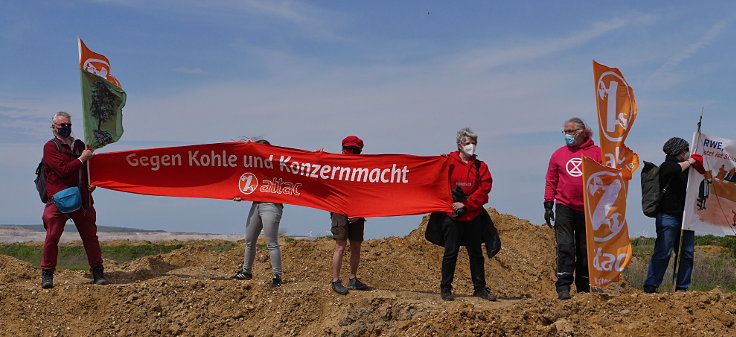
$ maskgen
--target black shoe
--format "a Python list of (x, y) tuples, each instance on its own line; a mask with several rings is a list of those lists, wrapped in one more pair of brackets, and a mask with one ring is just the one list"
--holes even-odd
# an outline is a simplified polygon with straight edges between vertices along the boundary
[(567, 300), (571, 299), (571, 297), (569, 289), (560, 289), (562, 290), (558, 290), (558, 299), (563, 300)]
[(689, 289), (686, 288), (676, 288), (676, 292), (685, 292)]
[(648, 286), (644, 286), (644, 292), (647, 293), (651, 294), (652, 293), (656, 293), (656, 287)]
[(241, 270), (239, 270), (236, 274), (230, 277), (230, 279), (241, 280), (251, 280), (252, 278), (252, 273), (248, 273), (244, 272)]
[(348, 286), (349, 289), (362, 290), (363, 290), (367, 289), (367, 285), (363, 283), (355, 277), (356, 278), (353, 278), (349, 279)]
[(482, 288), (484, 289), (479, 289), (474, 291), (473, 296), (482, 298), (483, 299), (490, 301), (496, 301), (497, 299), (494, 295), (489, 292), (487, 288)]
[(108, 282), (104, 277), (104, 267), (102, 266), (92, 267), (92, 273), (93, 279), (91, 283), (98, 285), (104, 285), (108, 284)]
[(441, 289), (440, 295), (441, 295), (442, 300), (447, 301), (453, 301), (454, 299), (454, 297), (451, 290), (449, 289)]
[(41, 286), (44, 290), (45, 289), (53, 288), (53, 282), (54, 272), (51, 270), (44, 269), (43, 271), (42, 269), (42, 281)]
[(277, 276), (274, 276), (270, 285), (271, 288), (279, 287), (282, 285), (282, 281), (281, 277)]
[(334, 280), (331, 284), (332, 290), (341, 295), (345, 295), (348, 293), (348, 289), (342, 285), (341, 281), (339, 280), (335, 281)]

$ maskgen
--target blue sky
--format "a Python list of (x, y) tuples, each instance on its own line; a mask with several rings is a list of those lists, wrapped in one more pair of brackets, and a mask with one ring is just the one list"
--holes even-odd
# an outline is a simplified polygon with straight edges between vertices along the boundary
[[(31, 183), (43, 142), (49, 138), (51, 114), (62, 109), (79, 118), (81, 106), (76, 39), (80, 35), (91, 49), (107, 56), (129, 97), (124, 116), (125, 134), (119, 142), (103, 148), (101, 152), (229, 141), (244, 136), (261, 136), (280, 146), (338, 151), (341, 138), (353, 134), (365, 139), (365, 153), (403, 153), (433, 155), (454, 150), (454, 132), (468, 125), (479, 134), (478, 156), (489, 164), (495, 181), (488, 206), (542, 224), (544, 176), (550, 154), (565, 143), (560, 132), (564, 119), (579, 115), (594, 125), (596, 118), (591, 60), (620, 69), (636, 93), (639, 113), (627, 143), (643, 160), (662, 162), (661, 144), (674, 135), (690, 140), (700, 109), (704, 108), (703, 132), (734, 139), (733, 80), (736, 76), (736, 4), (731, 1), (606, 2), (600, 1), (466, 1), (373, 1), (367, 2), (224, 0), (101, 0), (31, 1), (0, 0), (0, 145), (2, 185), (0, 224), (39, 224), (42, 206)], [(249, 204), (217, 200), (185, 199), (134, 195), (100, 189), (95, 192), (98, 224), (191, 232), (242, 233)], [(289, 235), (325, 235), (329, 229), (329, 216), (323, 211), (287, 205), (281, 227)], [(419, 223), (419, 215), (368, 220), (366, 237), (405, 235)], [(638, 171), (630, 185), (628, 219), (631, 236), (654, 235), (653, 220), (641, 215)]]

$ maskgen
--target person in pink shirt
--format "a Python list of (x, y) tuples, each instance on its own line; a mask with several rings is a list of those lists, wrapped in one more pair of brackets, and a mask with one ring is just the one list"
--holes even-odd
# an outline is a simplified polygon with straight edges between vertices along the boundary
[(559, 148), (551, 156), (546, 176), (546, 181), (544, 197), (545, 220), (548, 226), (553, 227), (555, 231), (557, 244), (556, 251), (556, 288), (560, 300), (570, 299), (570, 287), (574, 280), (578, 292), (590, 292), (588, 270), (583, 191), (582, 166), (582, 156), (584, 155), (600, 162), (601, 158), (600, 148), (593, 143), (591, 130), (581, 118), (573, 117), (565, 122), (563, 132), (566, 145)]

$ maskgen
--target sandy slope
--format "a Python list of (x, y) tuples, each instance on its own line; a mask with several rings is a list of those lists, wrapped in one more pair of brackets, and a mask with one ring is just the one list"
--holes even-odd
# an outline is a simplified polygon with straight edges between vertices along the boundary
[(112, 285), (92, 287), (85, 272), (61, 271), (56, 274), (56, 288), (44, 290), (38, 286), (40, 271), (29, 264), (0, 254), (0, 335), (101, 336), (107, 335), (260, 336), (298, 335), (303, 336), (492, 336), (496, 335), (525, 336), (732, 336), (736, 335), (736, 295), (719, 291), (645, 295), (626, 285), (609, 289), (607, 294), (574, 294), (571, 301), (556, 301), (553, 287), (554, 239), (551, 229), (532, 225), (528, 221), (490, 211), (502, 235), (504, 250), (485, 266), (491, 290), (501, 298), (498, 302), (488, 302), (469, 296), (472, 292), (467, 257), (463, 252), (458, 263), (455, 286), (459, 298), (453, 303), (439, 300), (438, 289), (442, 249), (423, 240), (423, 224), (408, 236), (366, 241), (359, 275), (373, 288), (368, 291), (352, 291), (346, 296), (335, 295), (329, 288), (329, 261), (334, 244), (331, 240), (293, 241), (283, 245), (285, 284), (277, 289), (269, 289), (270, 269), (266, 252), (259, 249), (255, 270), (255, 280), (235, 281), (227, 279), (242, 263), (242, 246), (223, 253), (207, 251), (203, 242), (188, 242), (186, 247), (167, 254), (147, 257), (123, 264), (105, 261)]

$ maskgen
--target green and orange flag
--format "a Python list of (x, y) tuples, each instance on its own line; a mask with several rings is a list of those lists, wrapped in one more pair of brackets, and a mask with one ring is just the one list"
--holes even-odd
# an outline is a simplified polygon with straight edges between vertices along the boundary
[(122, 110), (126, 103), (127, 95), (121, 86), (120, 82), (111, 74), (109, 61), (105, 56), (89, 50), (82, 40), (78, 38), (80, 68), (84, 126), (84, 142), (94, 150), (119, 140), (123, 133), (122, 116)]

